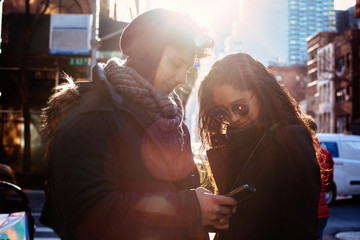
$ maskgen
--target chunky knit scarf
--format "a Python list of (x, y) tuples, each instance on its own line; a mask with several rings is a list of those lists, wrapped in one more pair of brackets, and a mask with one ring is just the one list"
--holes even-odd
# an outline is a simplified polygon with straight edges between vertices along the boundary
[(105, 67), (106, 76), (108, 80), (115, 88), (116, 93), (122, 96), (127, 96), (142, 107), (148, 114), (154, 123), (151, 130), (152, 134), (157, 136), (156, 138), (161, 139), (163, 143), (166, 143), (166, 149), (172, 152), (179, 152), (183, 150), (184, 142), (184, 135), (182, 127), (184, 113), (181, 101), (178, 95), (174, 91), (170, 95), (166, 95), (160, 92), (150, 83), (133, 69), (123, 65), (123, 63), (120, 59), (114, 58), (108, 61)]

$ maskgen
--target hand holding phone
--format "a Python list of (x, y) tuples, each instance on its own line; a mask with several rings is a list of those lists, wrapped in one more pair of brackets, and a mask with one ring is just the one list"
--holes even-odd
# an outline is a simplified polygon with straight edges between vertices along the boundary
[(242, 201), (256, 192), (256, 190), (255, 188), (248, 185), (249, 184), (245, 184), (233, 190), (225, 195), (226, 196), (228, 196), (234, 198), (237, 202), (238, 203)]

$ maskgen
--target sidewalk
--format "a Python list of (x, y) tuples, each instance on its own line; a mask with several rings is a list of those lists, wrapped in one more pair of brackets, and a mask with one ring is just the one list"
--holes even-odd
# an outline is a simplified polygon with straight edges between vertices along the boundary
[(353, 231), (350, 231), (346, 232), (340, 232), (335, 235), (336, 239), (343, 240), (360, 240), (360, 232), (356, 231), (357, 232)]
[[(335, 235), (335, 239), (340, 240), (360, 240), (360, 231), (349, 231), (347, 232), (340, 232)], [(214, 233), (210, 233), (209, 235), (211, 240), (213, 239), (215, 234)]]

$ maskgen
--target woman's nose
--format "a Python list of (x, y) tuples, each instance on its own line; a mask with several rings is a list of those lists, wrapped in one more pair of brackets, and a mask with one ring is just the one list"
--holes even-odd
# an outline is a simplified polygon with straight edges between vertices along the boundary
[(234, 112), (230, 110), (229, 113), (228, 117), (229, 119), (227, 120), (231, 123), (235, 122), (241, 117), (237, 115), (234, 113)]

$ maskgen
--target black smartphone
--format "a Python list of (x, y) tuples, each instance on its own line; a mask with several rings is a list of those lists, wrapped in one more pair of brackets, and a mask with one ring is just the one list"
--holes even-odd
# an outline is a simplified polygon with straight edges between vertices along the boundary
[(228, 196), (234, 198), (237, 202), (238, 203), (250, 196), (256, 192), (256, 190), (255, 188), (248, 185), (249, 184), (245, 184), (233, 190), (225, 195), (226, 196)]

